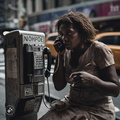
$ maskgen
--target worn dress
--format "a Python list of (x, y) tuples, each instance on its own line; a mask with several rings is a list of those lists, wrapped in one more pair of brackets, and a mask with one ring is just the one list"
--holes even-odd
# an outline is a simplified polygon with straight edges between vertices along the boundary
[[(69, 97), (69, 101), (70, 107), (67, 109), (63, 111), (60, 111), (50, 110), (41, 118), (38, 120), (115, 120), (115, 111), (113, 103), (112, 98), (111, 96), (106, 96), (98, 91), (95, 87), (85, 86), (80, 83), (80, 86), (76, 88), (77, 87), (71, 86), (70, 88)], [(65, 62), (64, 64), (65, 68), (65, 71), (66, 79), (68, 83), (70, 82), (69, 77), (71, 73), (79, 71), (85, 71), (96, 76), (100, 77), (99, 70), (114, 64), (113, 54), (111, 50), (104, 44), (100, 42), (96, 41), (95, 40), (85, 52), (79, 59), (78, 64), (78, 66), (74, 68), (69, 64), (70, 62), (71, 52), (70, 50), (66, 50), (64, 58)]]

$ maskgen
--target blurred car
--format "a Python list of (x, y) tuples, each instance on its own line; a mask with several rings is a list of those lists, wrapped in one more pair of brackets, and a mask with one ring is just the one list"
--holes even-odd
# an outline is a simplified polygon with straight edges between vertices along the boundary
[[(93, 41), (97, 41), (97, 40), (104, 43), (108, 45), (109, 48), (113, 51), (115, 62), (116, 69), (120, 69), (120, 32), (105, 32), (103, 33), (99, 33)], [(58, 34), (56, 31), (55, 33), (51, 33), (46, 36), (46, 46), (49, 47), (52, 55), (53, 60), (56, 58), (57, 54), (57, 52), (55, 50), (53, 45), (56, 38)]]
[(106, 33), (101, 33), (97, 34), (96, 39), (95, 37), (94, 41), (99, 41), (105, 43), (112, 51), (114, 55), (115, 65), (116, 69), (120, 69), (120, 32), (104, 32)]
[(58, 34), (56, 31), (55, 33), (51, 33), (46, 36), (46, 47), (48, 47), (50, 49), (52, 57), (52, 63), (54, 63), (54, 59), (56, 58), (57, 54), (57, 53), (53, 45), (56, 38)]

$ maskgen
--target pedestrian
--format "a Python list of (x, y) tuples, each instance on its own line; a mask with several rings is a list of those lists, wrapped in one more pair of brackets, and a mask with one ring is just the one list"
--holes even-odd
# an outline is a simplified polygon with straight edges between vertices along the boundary
[(69, 12), (59, 18), (56, 24), (56, 26), (58, 33), (58, 37), (54, 44), (56, 50), (58, 54), (55, 66), (55, 70), (53, 76), (53, 81), (55, 89), (59, 91), (63, 89), (69, 82), (70, 86), (70, 90), (65, 98), (61, 100), (55, 101), (51, 104), (51, 109), (46, 114), (42, 116), (39, 120), (115, 120), (115, 110), (113, 102), (111, 97), (117, 97), (119, 93), (120, 87), (119, 79), (118, 78), (115, 67), (115, 64), (112, 51), (103, 43), (97, 41), (93, 41), (96, 35), (97, 30), (93, 26), (89, 19), (86, 16), (79, 12)]

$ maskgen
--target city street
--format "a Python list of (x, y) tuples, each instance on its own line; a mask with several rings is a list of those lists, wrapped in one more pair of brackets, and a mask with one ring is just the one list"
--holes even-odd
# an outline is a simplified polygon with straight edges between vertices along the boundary
[[(0, 49), (0, 97), (1, 95), (0, 100), (0, 120), (6, 120), (5, 115), (5, 69), (4, 56), (3, 51), (4, 53), (3, 49)], [(62, 98), (66, 93), (67, 95), (67, 92), (69, 88), (68, 86), (63, 90), (59, 92), (55, 90), (51, 79), (51, 75), (49, 79), (50, 92), (51, 94), (49, 95), (53, 98), (57, 98), (58, 99)], [(116, 108), (116, 114), (119, 118), (120, 116), (120, 94), (117, 98), (113, 98), (114, 103)], [(47, 109), (42, 101), (42, 103), (38, 113), (38, 118), (40, 118), (48, 109), (48, 107)], [(47, 83), (47, 79), (46, 81), (45, 88), (45, 92), (48, 96), (48, 91), (47, 87), (48, 89)], [(51, 72), (53, 72), (53, 70), (54, 66), (52, 64), (52, 68)], [(46, 101), (47, 105), (50, 105), (47, 103)]]

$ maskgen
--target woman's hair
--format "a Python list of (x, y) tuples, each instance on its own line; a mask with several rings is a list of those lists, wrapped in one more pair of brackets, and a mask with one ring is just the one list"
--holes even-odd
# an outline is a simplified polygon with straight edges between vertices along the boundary
[(85, 15), (80, 12), (70, 12), (60, 17), (56, 23), (56, 28), (59, 33), (59, 28), (61, 24), (72, 24), (74, 28), (78, 31), (84, 41), (85, 42), (89, 41), (95, 38), (97, 30), (95, 29), (91, 22)]

